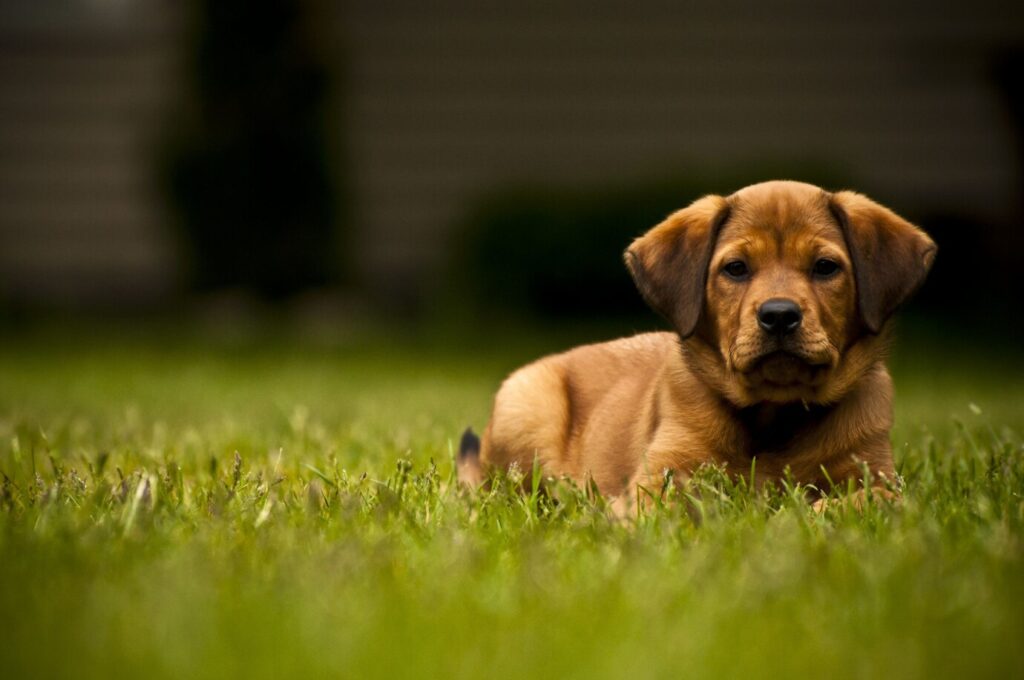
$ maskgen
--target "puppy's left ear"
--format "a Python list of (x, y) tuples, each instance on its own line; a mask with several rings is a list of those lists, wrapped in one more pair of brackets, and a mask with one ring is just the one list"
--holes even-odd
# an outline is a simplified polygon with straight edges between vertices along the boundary
[(729, 212), (727, 200), (715, 194), (697, 200), (688, 207), (678, 211), (634, 241), (624, 254), (626, 264), (640, 293), (649, 306), (668, 320), (683, 338), (689, 337), (695, 330), (703, 307), (708, 266), (718, 233)]
[(829, 207), (841, 226), (853, 264), (861, 318), (869, 331), (878, 333), (887, 319), (920, 287), (932, 265), (938, 247), (924, 232), (883, 206), (857, 193), (842, 190), (830, 196)]

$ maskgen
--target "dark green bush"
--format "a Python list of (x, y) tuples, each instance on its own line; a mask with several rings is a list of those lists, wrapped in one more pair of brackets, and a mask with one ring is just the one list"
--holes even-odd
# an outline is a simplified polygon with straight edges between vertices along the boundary
[(527, 186), (502, 190), (482, 199), (460, 229), (460, 247), (455, 257), (453, 271), (463, 303), (496, 314), (538, 315), (544, 318), (609, 318), (642, 317), (647, 313), (623, 263), (622, 254), (631, 241), (670, 213), (707, 193), (729, 193), (745, 185), (771, 178), (790, 177), (829, 187), (847, 186), (841, 173), (813, 163), (785, 164), (750, 163), (748, 171), (681, 173), (650, 181), (588, 189)]
[(179, 219), (192, 270), (194, 286), (201, 290), (240, 286), (268, 298), (284, 297), (307, 287), (324, 284), (339, 274), (337, 240), (339, 233), (337, 183), (328, 113), (331, 107), (330, 35), (324, 33), (322, 17), (326, 7), (316, 0), (196, 0), (191, 5), (193, 21), (186, 104), (170, 123), (164, 151), (164, 188)]

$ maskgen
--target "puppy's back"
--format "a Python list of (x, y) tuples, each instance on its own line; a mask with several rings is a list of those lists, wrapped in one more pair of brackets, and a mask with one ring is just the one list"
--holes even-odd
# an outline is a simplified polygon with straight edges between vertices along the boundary
[(504, 382), (495, 397), (493, 411), (482, 441), (481, 461), (485, 467), (508, 468), (512, 463), (529, 472), (536, 457), (547, 474), (579, 477), (588, 472), (580, 452), (592, 418), (613, 419), (624, 416), (620, 407), (606, 413), (608, 405), (631, 403), (635, 406), (663, 366), (667, 355), (678, 350), (678, 339), (673, 333), (648, 333), (603, 343), (586, 345), (540, 359), (513, 372)]

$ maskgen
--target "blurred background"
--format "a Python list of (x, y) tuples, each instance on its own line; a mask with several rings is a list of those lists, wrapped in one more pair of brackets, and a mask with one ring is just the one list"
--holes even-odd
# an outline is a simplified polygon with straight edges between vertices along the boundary
[(652, 324), (620, 261), (624, 245), (669, 212), (706, 192), (727, 193), (756, 180), (787, 178), (864, 192), (931, 231), (940, 245), (940, 259), (909, 315), (938, 331), (1021, 338), (1021, 273), (1024, 262), (1024, 12), (1018, 2), (743, 2), (469, 1), (349, 0), (0, 0), (0, 316), (15, 324), (39, 315), (232, 317), (258, 309), (341, 324), (380, 318), (413, 328), (441, 319)]

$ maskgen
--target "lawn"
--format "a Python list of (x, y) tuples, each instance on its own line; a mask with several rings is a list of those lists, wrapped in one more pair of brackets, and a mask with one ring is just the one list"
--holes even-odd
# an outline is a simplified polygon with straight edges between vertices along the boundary
[(464, 341), (383, 331), (310, 340), (287, 333), (191, 333), (165, 327), (51, 327), (0, 338), (0, 656), (4, 677), (609, 677), (1024, 677), (1024, 384), (1020, 361), (991, 348), (914, 331), (905, 334), (892, 361), (897, 387), (896, 456), (908, 492), (900, 507), (871, 506), (862, 515), (837, 507), (818, 517), (793, 488), (759, 493), (709, 471), (696, 481), (690, 502), (658, 510), (630, 526), (611, 520), (600, 500), (564, 486), (547, 495), (510, 493), (508, 482), (473, 497), (452, 485), (452, 446), (465, 425), (484, 426), (493, 389), (515, 365), (575, 340), (551, 334)]

